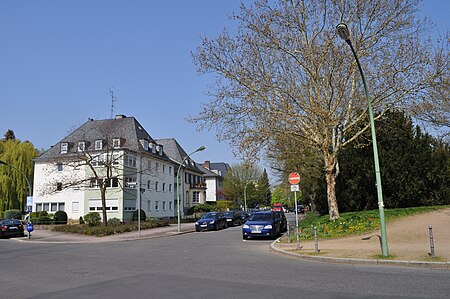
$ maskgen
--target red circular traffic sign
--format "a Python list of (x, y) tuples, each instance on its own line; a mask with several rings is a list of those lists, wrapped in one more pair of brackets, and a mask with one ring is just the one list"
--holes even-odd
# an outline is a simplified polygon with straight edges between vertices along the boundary
[(300, 175), (296, 172), (294, 172), (290, 174), (288, 178), (290, 183), (290, 184), (295, 185), (299, 183), (300, 181)]

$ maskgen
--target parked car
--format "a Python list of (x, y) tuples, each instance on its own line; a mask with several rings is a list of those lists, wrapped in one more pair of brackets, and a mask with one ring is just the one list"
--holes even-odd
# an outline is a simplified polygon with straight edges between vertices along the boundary
[(237, 226), (242, 224), (242, 220), (240, 215), (238, 211), (226, 211), (228, 212), (224, 212), (227, 222), (227, 226)]
[(24, 235), (24, 227), (20, 221), (21, 220), (13, 219), (5, 219), (0, 222), (1, 231), (1, 235), (0, 235), (2, 238), (14, 236), (18, 236), (23, 237)]
[(248, 219), (250, 215), (250, 214), (244, 211), (239, 211), (239, 214), (241, 218), (241, 223), (245, 223)]
[(249, 218), (246, 223), (242, 227), (242, 231), (243, 239), (247, 239), (250, 237), (267, 237), (276, 238), (280, 233), (281, 229), (280, 224), (280, 220), (274, 211), (264, 211), (262, 212), (258, 212), (251, 214)]
[(284, 233), (285, 232), (287, 231), (287, 220), (285, 214), (283, 210), (278, 210), (280, 211), (275, 211), (275, 213), (280, 220), (280, 231)]
[(223, 213), (215, 212), (209, 212), (202, 215), (202, 216), (195, 224), (196, 231), (198, 232), (202, 230), (218, 230), (222, 228), (226, 228), (227, 226), (227, 220)]

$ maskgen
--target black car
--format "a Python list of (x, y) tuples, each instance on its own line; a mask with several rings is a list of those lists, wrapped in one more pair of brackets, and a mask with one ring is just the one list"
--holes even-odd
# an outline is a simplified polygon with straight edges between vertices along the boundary
[(227, 220), (223, 213), (215, 212), (209, 212), (202, 215), (202, 216), (195, 224), (196, 231), (198, 232), (202, 230), (218, 230), (222, 228), (227, 228)]
[(277, 216), (280, 220), (280, 231), (284, 233), (285, 232), (287, 231), (287, 220), (285, 215), (283, 211), (281, 210), (279, 211), (274, 211)]
[(23, 237), (24, 235), (24, 227), (20, 221), (21, 220), (13, 219), (7, 219), (0, 221), (0, 225), (1, 229), (0, 235), (2, 238), (14, 236), (18, 236)]
[(250, 215), (250, 214), (244, 211), (239, 211), (239, 212), (241, 219), (241, 223), (245, 223), (248, 219)]
[(226, 211), (228, 212), (224, 212), (225, 217), (226, 217), (228, 227), (229, 226), (233, 226), (237, 225), (237, 226), (242, 224), (242, 219), (238, 211)]
[(247, 221), (242, 227), (242, 231), (243, 239), (247, 239), (250, 237), (265, 237), (276, 238), (281, 233), (280, 226), (280, 220), (276, 214), (272, 211), (264, 211), (262, 212), (258, 212), (251, 214), (249, 219)]

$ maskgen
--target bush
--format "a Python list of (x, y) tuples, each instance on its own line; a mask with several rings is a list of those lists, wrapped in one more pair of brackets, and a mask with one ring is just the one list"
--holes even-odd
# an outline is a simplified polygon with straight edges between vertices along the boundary
[[(140, 219), (141, 221), (145, 221), (146, 219), (146, 215), (145, 213), (141, 208), (140, 213)], [(137, 221), (138, 219), (138, 210), (135, 210), (132, 217), (132, 221)]]
[(210, 212), (214, 211), (215, 207), (211, 205), (207, 204), (199, 204), (195, 206), (194, 207), (194, 212), (197, 213)]
[(113, 227), (121, 225), (121, 221), (117, 218), (110, 218), (112, 219), (108, 219), (107, 224), (108, 222), (108, 226), (112, 226)]
[(6, 210), (4, 213), (4, 218), (7, 219), (19, 219), (19, 221), (22, 217), (22, 211), (17, 209), (12, 209), (10, 210)]
[(68, 217), (66, 212), (60, 210), (56, 212), (54, 216), (54, 223), (57, 224), (67, 224)]
[(87, 226), (97, 226), (100, 224), (101, 218), (99, 213), (95, 212), (91, 212), (87, 214), (84, 217), (85, 222), (89, 225)]
[(85, 222), (82, 216), (80, 216), (79, 219), (79, 224), (85, 224)]
[(217, 206), (217, 210), (220, 211), (234, 210), (237, 209), (237, 206), (233, 201), (229, 200), (218, 200), (216, 204)]

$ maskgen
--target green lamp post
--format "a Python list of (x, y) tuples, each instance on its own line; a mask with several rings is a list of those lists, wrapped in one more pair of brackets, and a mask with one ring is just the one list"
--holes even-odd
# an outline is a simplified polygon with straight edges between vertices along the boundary
[(381, 179), (376, 136), (373, 113), (370, 95), (368, 89), (363, 71), (358, 58), (356, 52), (353, 47), (350, 38), (350, 33), (348, 28), (346, 24), (340, 22), (336, 28), (337, 34), (349, 45), (354, 56), (359, 70), (364, 87), (365, 95), (368, 105), (368, 109), (370, 121), (370, 125), (372, 138), (374, 159), (377, 191), (380, 220), (381, 241), (382, 253), (383, 256), (389, 256), (388, 249), (385, 218)]

